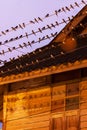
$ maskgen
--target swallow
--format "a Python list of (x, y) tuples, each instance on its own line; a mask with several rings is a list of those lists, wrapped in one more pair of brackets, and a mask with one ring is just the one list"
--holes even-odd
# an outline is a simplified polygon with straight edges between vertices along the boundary
[(70, 10), (66, 5), (66, 10), (70, 11)]
[(43, 22), (43, 21), (39, 16), (38, 19), (39, 20)]
[(25, 36), (26, 34), (26, 38), (28, 38), (28, 33), (26, 31)]
[(59, 23), (56, 21), (57, 22), (55, 22), (58, 27)]
[(38, 24), (38, 21), (35, 17), (34, 19), (36, 23), (37, 22)]
[(32, 34), (36, 35), (37, 34), (33, 31), (35, 30), (32, 30)]
[(83, 0), (82, 1), (82, 3), (86, 5), (85, 1)]
[(12, 27), (11, 26), (12, 30), (16, 31), (15, 27)]
[(58, 11), (56, 9), (55, 12), (56, 16), (58, 16)]
[(20, 23), (19, 26), (22, 30), (23, 28), (21, 24)]
[(38, 29), (40, 33), (41, 32), (42, 34), (42, 31), (39, 27)]
[(8, 48), (8, 51), (11, 52), (12, 52), (11, 48)]
[(24, 48), (23, 47), (20, 43), (19, 46), (20, 48)]
[(62, 11), (66, 12), (67, 11), (63, 8), (65, 7), (62, 7)]
[(75, 4), (78, 8), (79, 6), (77, 2), (76, 1)]
[(28, 45), (32, 47), (30, 42), (28, 40)]
[(4, 31), (7, 32), (5, 33), (9, 32), (9, 29), (8, 29)]
[(72, 4), (71, 3), (70, 6), (73, 10), (74, 8)]
[(51, 26), (49, 25), (46, 26), (50, 29), (51, 29)]
[(5, 35), (7, 34), (3, 31), (0, 32)]
[(65, 19), (62, 19), (64, 23), (66, 23)]
[(29, 20), (30, 23), (35, 24), (35, 22), (31, 20), (30, 22)]
[(49, 14), (46, 14), (45, 17), (49, 17)]
[(25, 23), (22, 23), (24, 28), (25, 28)]

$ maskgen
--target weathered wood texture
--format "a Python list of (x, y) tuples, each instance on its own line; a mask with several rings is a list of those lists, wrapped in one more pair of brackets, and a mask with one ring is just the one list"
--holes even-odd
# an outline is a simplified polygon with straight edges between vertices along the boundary
[(80, 130), (78, 129), (85, 130), (87, 127), (87, 79), (83, 80), (74, 80), (66, 82), (66, 81), (60, 83), (52, 84), (50, 82), (51, 79), (46, 77), (39, 80), (40, 79), (29, 81), (31, 80), (18, 83), (10, 84), (8, 88), (8, 92), (5, 93), (4, 98), (4, 125), (3, 129), (6, 130), (54, 130), (58, 130), (56, 129), (63, 130)]

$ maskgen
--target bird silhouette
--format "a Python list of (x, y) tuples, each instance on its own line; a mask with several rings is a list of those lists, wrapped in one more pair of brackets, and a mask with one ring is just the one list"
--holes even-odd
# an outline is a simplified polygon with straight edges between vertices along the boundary
[(29, 20), (30, 23), (35, 24), (35, 22), (31, 20), (30, 22)]
[(49, 17), (49, 14), (46, 14), (45, 17)]
[(39, 20), (43, 22), (43, 21), (39, 16), (38, 19)]

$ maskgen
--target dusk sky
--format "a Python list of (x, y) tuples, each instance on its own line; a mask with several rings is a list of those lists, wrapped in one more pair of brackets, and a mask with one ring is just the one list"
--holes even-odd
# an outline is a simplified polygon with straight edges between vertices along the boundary
[[(64, 23), (63, 24), (62, 22), (64, 18), (65, 21), (69, 19), (68, 18), (69, 16), (72, 20), (72, 15), (74, 16), (86, 5), (82, 3), (81, 0), (74, 0), (70, 1), (66, 0), (1, 0), (0, 3), (0, 34), (1, 34), (0, 38), (0, 42), (3, 43), (7, 40), (9, 41), (12, 38), (14, 38), (21, 35), (25, 35), (25, 33), (29, 34), (33, 31), (32, 30), (36, 32), (38, 29), (51, 24), (53, 23), (54, 24), (56, 20), (58, 23), (62, 23), (58, 26), (54, 28), (45, 30), (41, 33), (37, 33), (36, 35), (32, 35), (27, 38), (26, 37), (19, 39), (21, 40), (16, 40), (4, 45), (0, 45), (0, 52), (5, 54), (0, 54), (0, 60), (5, 61), (5, 60), (9, 61), (9, 58), (13, 58), (13, 57), (17, 58), (19, 56), (23, 55), (32, 51), (36, 49), (37, 48), (44, 46), (50, 43), (50, 42), (53, 38), (48, 39), (40, 42), (41, 43), (37, 42), (38, 43), (31, 45), (33, 46), (29, 46), (17, 49), (10, 52), (8, 52), (8, 48), (10, 48), (10, 50), (14, 47), (19, 47), (19, 44), (27, 43), (29, 41), (31, 44), (31, 41), (38, 41), (38, 39), (43, 37), (44, 36), (49, 35), (49, 37), (51, 33), (55, 33), (55, 32), (59, 33), (61, 30), (68, 22)], [(9, 31), (6, 35), (2, 34), (3, 31), (4, 33), (6, 29), (12, 30), (11, 28), (23, 23), (24, 23), (28, 26), (24, 26), (26, 27), (22, 29), (21, 28), (16, 30), (17, 31)], [(40, 22), (35, 22), (35, 24), (29, 24), (29, 21), (34, 21), (35, 17), (37, 19), (38, 17), (43, 18), (43, 22), (39, 21)], [(59, 14), (58, 12), (58, 16), (55, 15), (55, 10), (57, 10), (57, 12), (60, 8), (62, 10)], [(69, 9), (71, 4), (74, 8), (71, 8), (69, 12), (66, 8), (66, 5)], [(47, 18), (45, 18), (46, 14), (48, 14), (53, 15)], [(77, 2), (79, 6), (79, 7), (75, 5), (75, 2)], [(62, 9), (63, 8), (65, 9), (65, 13)], [(84, 1), (87, 3), (87, 1), (85, 0)], [(5, 52), (7, 53), (4, 53)]]
[[(63, 19), (66, 21), (68, 18), (69, 16), (72, 20), (72, 15), (74, 16), (86, 5), (80, 1), (82, 0), (0, 0), (0, 42), (4, 43), (4, 41), (8, 40), (9, 42), (9, 39), (14, 38), (21, 35), (25, 35), (26, 31), (29, 35), (32, 31), (32, 30), (36, 32), (38, 29), (51, 24), (53, 23), (54, 24), (56, 20), (58, 23), (62, 23)], [(45, 35), (49, 35), (56, 32), (59, 33), (64, 27), (68, 22), (61, 24), (57, 27), (50, 29), (48, 29), (44, 31), (41, 33), (40, 32), (34, 35), (32, 35), (27, 38), (22, 38), (19, 40), (14, 41), (10, 42), (9, 43), (4, 45), (0, 45), (0, 51), (1, 53), (3, 49), (5, 53), (7, 50), (8, 52), (8, 48), (17, 47), (19, 47), (19, 44), (23, 45), (23, 42), (27, 43), (29, 40), (30, 42), (33, 40), (38, 41), (39, 38), (45, 36)], [(16, 57), (23, 55), (21, 54), (26, 54), (36, 49), (37, 48), (44, 46), (50, 43), (50, 41), (54, 38), (52, 38), (45, 40), (40, 42), (40, 43), (38, 42), (35, 44), (31, 46), (25, 47), (20, 49), (14, 50), (11, 52), (10, 52), (3, 54), (0, 55), (0, 60), (5, 61), (5, 60), (9, 61), (9, 58), (14, 58), (12, 57), (18, 58)], [(66, 5), (69, 9), (71, 4), (74, 8), (70, 9), (70, 11), (66, 9), (65, 12), (63, 11), (58, 14), (58, 16), (55, 15), (55, 10), (63, 9), (63, 6), (65, 9)], [(21, 29), (22, 28), (15, 30), (17, 31), (12, 30), (11, 27), (14, 27), (25, 22), (25, 28)], [(36, 19), (39, 17), (43, 19), (43, 21), (35, 22), (35, 24), (29, 24), (28, 25), (29, 21), (34, 21), (35, 17)], [(1, 32), (6, 32), (4, 31), (8, 29), (12, 31), (7, 32), (9, 33), (4, 34)], [(51, 16), (47, 18), (45, 17), (48, 13), (49, 14), (53, 16)], [(76, 7), (75, 2), (77, 2), (79, 6), (77, 6)], [(84, 0), (86, 3), (87, 5), (87, 0)]]

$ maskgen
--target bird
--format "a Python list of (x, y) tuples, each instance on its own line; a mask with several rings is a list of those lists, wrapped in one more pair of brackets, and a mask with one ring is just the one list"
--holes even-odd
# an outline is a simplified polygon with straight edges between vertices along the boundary
[(29, 33), (25, 32), (26, 38), (28, 38), (28, 34)]
[(57, 22), (55, 22), (58, 27), (59, 23), (56, 21)]
[(8, 29), (4, 31), (7, 32), (5, 33), (9, 32), (9, 29)]
[(56, 9), (55, 12), (56, 16), (58, 16), (58, 11)]
[(37, 22), (38, 24), (38, 21), (35, 17), (34, 19), (36, 23)]
[(22, 38), (23, 36), (24, 35), (20, 35), (19, 38)]
[(65, 19), (62, 19), (64, 23), (66, 23)]
[(30, 42), (28, 40), (28, 45), (32, 47)]
[(22, 30), (23, 28), (21, 24), (20, 23), (19, 26)]
[(71, 3), (70, 6), (73, 10), (74, 8), (72, 4)]
[(51, 29), (51, 26), (49, 25), (46, 26), (50, 29)]
[(39, 16), (38, 19), (39, 20), (43, 22), (43, 21)]
[(66, 12), (67, 11), (63, 8), (65, 7), (62, 7), (62, 11)]
[(38, 29), (40, 33), (41, 32), (42, 34), (42, 31), (39, 27)]
[(22, 23), (24, 28), (25, 28), (25, 23)]
[(51, 25), (51, 26), (55, 28), (55, 26), (52, 22)]
[(46, 26), (42, 27), (42, 31), (43, 30), (47, 29), (44, 27)]
[(7, 34), (3, 31), (0, 32), (5, 35)]
[(45, 17), (49, 17), (49, 14), (46, 14)]
[(14, 40), (12, 37), (9, 41), (10, 42)]
[(37, 34), (33, 31), (35, 30), (32, 30), (32, 34), (36, 35)]
[(83, 2), (86, 6), (86, 4), (84, 0), (82, 0), (82, 4)]
[(12, 30), (16, 31), (15, 27), (12, 27), (11, 26)]
[(29, 20), (30, 23), (35, 24), (35, 22), (31, 20), (30, 22)]
[(19, 46), (20, 48), (24, 48), (23, 47), (20, 43)]
[(8, 48), (8, 51), (11, 52), (12, 52), (11, 48)]
[(76, 1), (75, 4), (78, 8), (79, 6), (77, 2)]
[(66, 5), (66, 10), (70, 11), (70, 10)]

